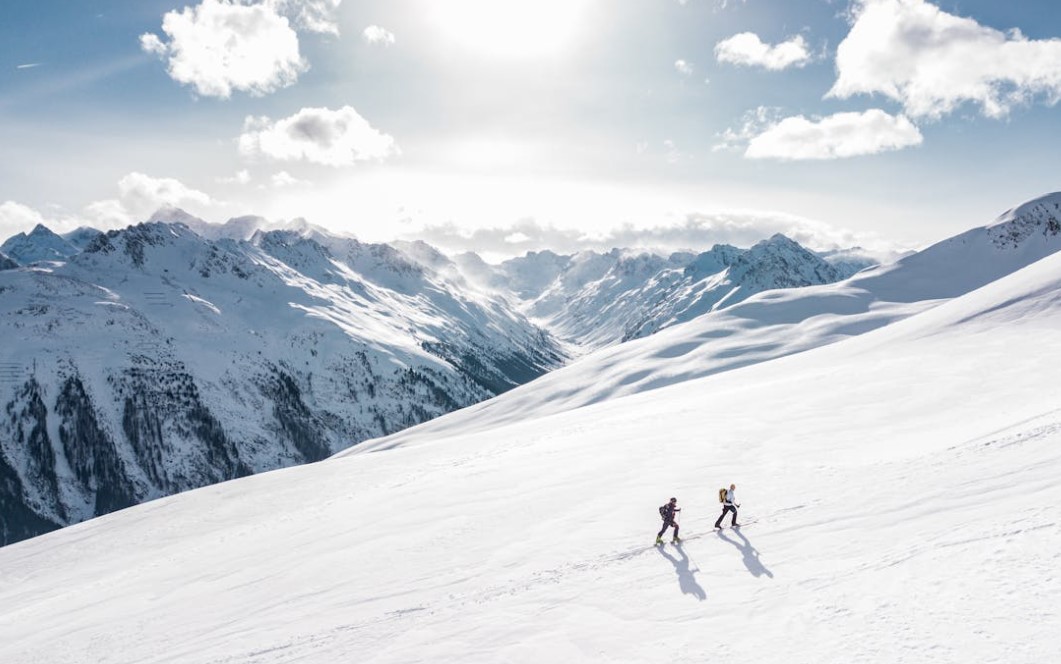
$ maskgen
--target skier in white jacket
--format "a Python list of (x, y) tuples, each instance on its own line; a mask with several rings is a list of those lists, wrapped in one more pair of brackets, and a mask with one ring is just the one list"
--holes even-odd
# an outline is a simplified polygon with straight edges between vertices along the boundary
[(721, 514), (714, 525), (715, 529), (721, 529), (721, 523), (728, 512), (732, 512), (731, 527), (739, 527), (740, 524), (737, 523), (737, 510), (740, 506), (736, 501), (735, 492), (736, 486), (732, 483), (726, 492), (723, 509)]

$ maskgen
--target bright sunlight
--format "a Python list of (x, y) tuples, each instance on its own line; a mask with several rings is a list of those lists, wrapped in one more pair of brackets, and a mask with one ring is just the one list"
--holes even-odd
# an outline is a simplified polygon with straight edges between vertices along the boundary
[(531, 58), (557, 55), (563, 52), (573, 43), (584, 22), (583, 18), (591, 0), (449, 0), (442, 2), (431, 0), (427, 5), (432, 20), (445, 38), (460, 47), (484, 55), (508, 58)]

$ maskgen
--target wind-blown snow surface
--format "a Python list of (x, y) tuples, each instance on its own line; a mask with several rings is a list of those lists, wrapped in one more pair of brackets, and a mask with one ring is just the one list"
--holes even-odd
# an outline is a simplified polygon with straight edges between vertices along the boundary
[[(509, 426), (260, 475), (156, 501), (0, 550), (0, 662), (142, 663), (694, 661), (782, 662), (1044, 662), (1057, 656), (1061, 574), (1061, 387), (1053, 369), (1061, 359), (1061, 255), (1053, 256), (976, 291), (884, 328), (809, 352)], [(655, 548), (656, 507), (673, 494), (681, 499), (684, 545)], [(713, 534), (717, 487), (736, 481), (746, 529)]]

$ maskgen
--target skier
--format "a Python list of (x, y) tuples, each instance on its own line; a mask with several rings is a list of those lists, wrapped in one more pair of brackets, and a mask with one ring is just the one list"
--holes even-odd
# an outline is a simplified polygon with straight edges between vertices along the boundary
[(740, 527), (736, 521), (737, 517), (737, 509), (741, 506), (735, 502), (735, 484), (731, 484), (729, 488), (725, 493), (723, 510), (713, 527), (720, 530), (722, 521), (728, 512), (732, 512), (731, 527)]
[(663, 521), (663, 525), (656, 538), (656, 545), (664, 543), (662, 539), (663, 535), (669, 527), (673, 526), (674, 530), (672, 542), (677, 544), (681, 541), (679, 537), (679, 525), (675, 522), (676, 513), (681, 511), (681, 508), (677, 507), (677, 499), (673, 496), (668, 503), (660, 507), (659, 511)]

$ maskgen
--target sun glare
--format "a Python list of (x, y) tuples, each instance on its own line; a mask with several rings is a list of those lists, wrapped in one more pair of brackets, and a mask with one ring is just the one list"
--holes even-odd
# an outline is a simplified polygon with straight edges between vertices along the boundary
[(430, 0), (429, 8), (432, 21), (446, 40), (461, 48), (484, 55), (508, 58), (534, 58), (561, 54), (574, 42), (578, 35), (589, 0)]

